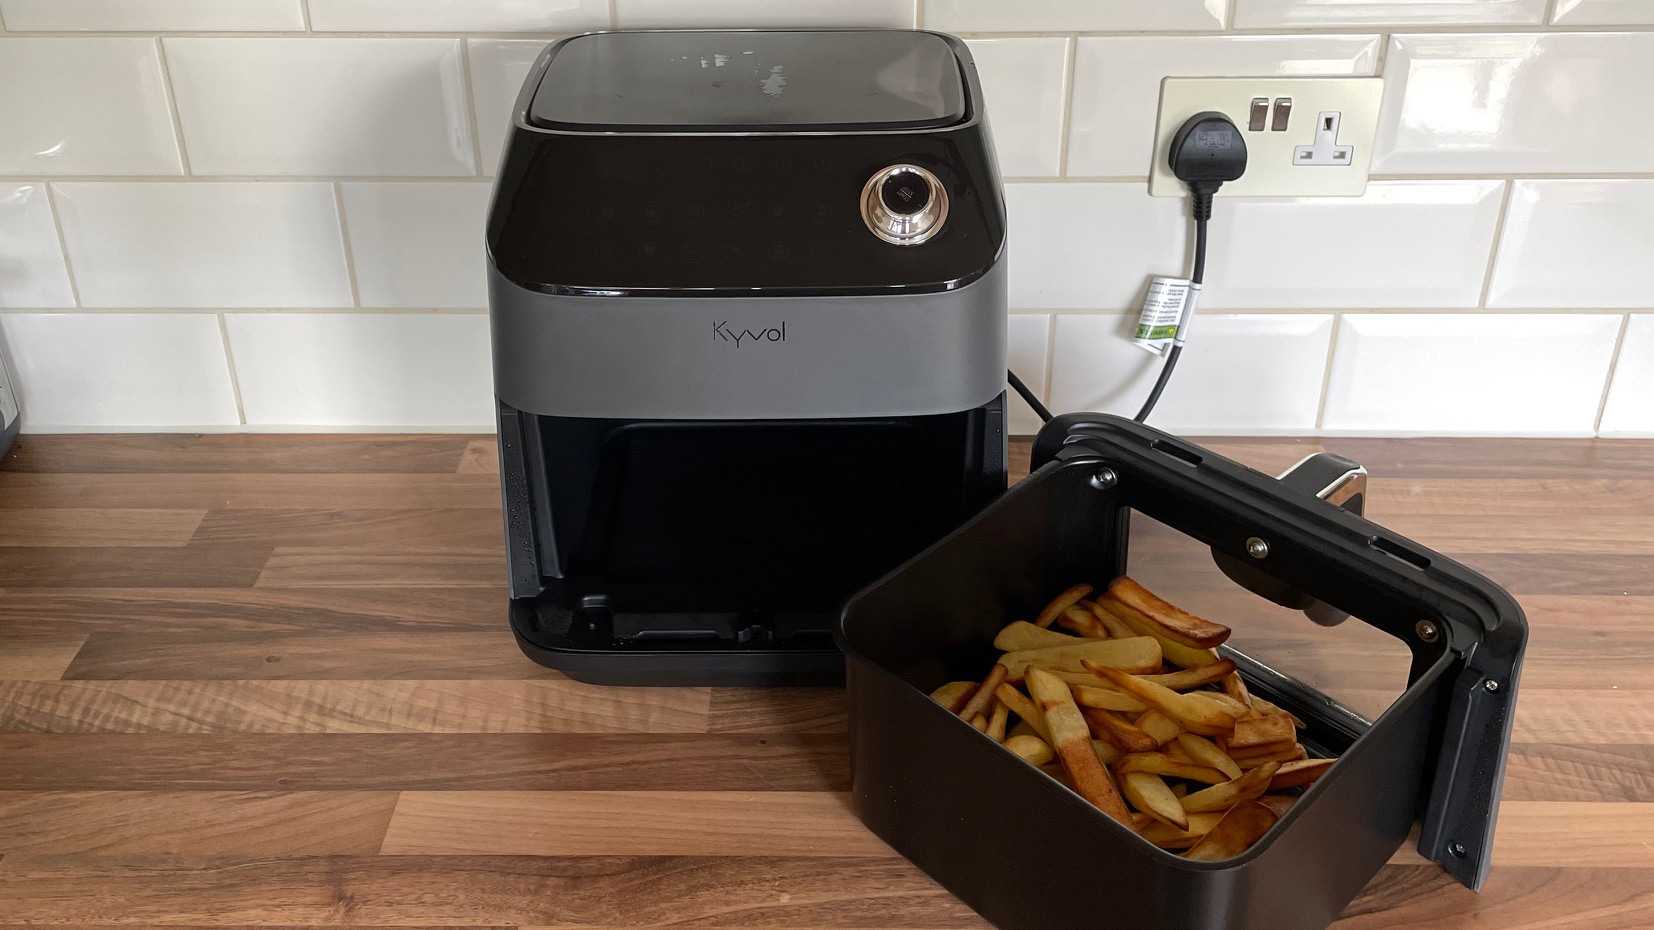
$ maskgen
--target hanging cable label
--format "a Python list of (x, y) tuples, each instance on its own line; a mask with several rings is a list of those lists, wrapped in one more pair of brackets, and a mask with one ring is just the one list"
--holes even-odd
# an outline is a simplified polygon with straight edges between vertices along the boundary
[(1183, 345), (1201, 286), (1187, 279), (1155, 276), (1151, 280), (1141, 313), (1133, 343), (1155, 355), (1163, 355), (1174, 345)]

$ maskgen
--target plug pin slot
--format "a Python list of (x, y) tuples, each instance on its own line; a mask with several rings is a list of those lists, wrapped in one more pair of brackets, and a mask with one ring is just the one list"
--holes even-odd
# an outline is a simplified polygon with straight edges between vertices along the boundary
[(1281, 132), (1288, 130), (1293, 103), (1292, 98), (1288, 97), (1277, 98), (1274, 105), (1271, 131)]

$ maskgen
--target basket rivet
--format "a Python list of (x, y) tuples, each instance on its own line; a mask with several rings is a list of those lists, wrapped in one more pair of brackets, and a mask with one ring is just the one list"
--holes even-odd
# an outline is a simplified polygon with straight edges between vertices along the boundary
[(1449, 851), (1455, 858), (1464, 858), (1467, 854), (1467, 848), (1461, 843), (1454, 843), (1449, 846)]
[(1106, 490), (1115, 486), (1118, 482), (1118, 477), (1115, 471), (1107, 467), (1102, 467), (1091, 477), (1089, 482), (1093, 488), (1100, 490)]
[(1262, 559), (1268, 556), (1269, 552), (1269, 547), (1266, 541), (1256, 536), (1247, 538), (1245, 545), (1246, 552), (1255, 559)]
[(1427, 643), (1433, 643), (1437, 641), (1439, 637), (1439, 631), (1436, 625), (1428, 620), (1418, 622), (1415, 629), (1418, 636), (1421, 640)]
[(1491, 679), (1484, 682), (1484, 688), (1489, 692), (1496, 692), (1500, 689), (1500, 685), (1498, 681)]

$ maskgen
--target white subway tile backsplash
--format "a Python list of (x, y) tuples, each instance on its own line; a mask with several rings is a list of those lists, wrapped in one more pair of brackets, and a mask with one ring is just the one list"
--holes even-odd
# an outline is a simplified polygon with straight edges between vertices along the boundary
[(487, 306), (484, 222), (491, 185), (479, 182), (348, 182), (341, 185), (346, 221), (361, 303), (364, 307), (479, 308)]
[(475, 174), (459, 39), (435, 38), (220, 38), (190, 37), (163, 40), (193, 173), (211, 175), (338, 175), (461, 176)]
[[(1044, 388), (1047, 374), (1048, 354), (1052, 317), (1048, 314), (1011, 314), (1008, 323), (1008, 366), (1041, 401), (1046, 400)], [(1007, 388), (1009, 410), (1009, 432), (1013, 435), (1031, 435), (1037, 433), (1042, 423), (1031, 407), (1015, 392)]]
[(1147, 177), (1152, 161), (1161, 80), (1166, 76), (1280, 75), (1284, 76), (1371, 75), (1376, 67), (1382, 39), (1375, 35), (1334, 36), (1082, 37), (1077, 40), (1067, 173), (1071, 176)]
[(469, 39), (468, 54), (481, 156), (481, 174), (491, 177), (497, 169), (510, 123), (512, 106), (533, 63), (550, 42), (542, 39), (524, 40)]
[(1543, 22), (1547, 0), (1338, 0), (1236, 0), (1235, 28), (1294, 28), (1399, 25), (1510, 25), (1537, 24)]
[(915, 21), (915, 0), (834, 0), (829, 4), (816, 0), (720, 0), (710, 3), (698, 3), (681, 0), (614, 0), (616, 25), (621, 28), (654, 27), (717, 28), (871, 26), (912, 27)]
[(1654, 314), (1632, 314), (1628, 321), (1600, 425), (1602, 435), (1627, 435), (1654, 436)]
[(1386, 88), (1373, 165), (1374, 173), (1547, 173), (1646, 172), (1654, 169), (1654, 101), (1647, 89), (1654, 81), (1654, 33), (1636, 33), (1403, 35), (1392, 38), (1385, 65)]
[(0, 38), (0, 148), (0, 174), (17, 175), (182, 174), (182, 166), (172, 124), (157, 44), (152, 38)]
[[(1321, 314), (1197, 314), (1175, 375), (1155, 409), (1152, 422), (1164, 430), (1211, 433), (1303, 433), (1315, 428), (1334, 317)], [(1136, 315), (1108, 314), (1078, 314), (1057, 316), (1050, 403), (1055, 412), (1096, 411), (1132, 416), (1139, 410), (1165, 361), (1137, 347), (1130, 341)]]
[(925, 0), (923, 24), (925, 28), (959, 32), (1116, 31), (1163, 30), (1182, 31), (1223, 29), (1229, 0), (1034, 0)]
[(316, 31), (442, 32), (447, 31), (586, 31), (606, 28), (609, 24), (609, 0), (308, 0), (312, 27)]
[(492, 428), (494, 420), (488, 317), (481, 314), (331, 314), (247, 313), (227, 315), (228, 332), (247, 423), (258, 426), (321, 425), (343, 426)]
[[(1445, 307), (1476, 306), (1493, 239), (1503, 181), (1374, 181), (1362, 198), (1222, 199), (1215, 207), (1202, 305), (1209, 309)], [(1010, 236), (1011, 306), (1029, 309), (1126, 309), (1138, 306), (1149, 275), (1185, 275), (1189, 234), (1186, 202), (1176, 198), (1151, 198), (1142, 183), (1016, 183), (1007, 187)]]
[(1654, 24), (1654, 0), (1557, 0), (1552, 22), (1563, 26), (1616, 25), (1637, 25)]
[(1066, 73), (1069, 38), (995, 38), (969, 41), (970, 51), (978, 66), (1002, 175), (1008, 177), (1048, 177), (1060, 174), (1063, 120), (1067, 97)]
[(1518, 180), (1514, 184), (1488, 299), (1489, 306), (1579, 308), (1654, 307), (1654, 265), (1643, 259), (1654, 252), (1654, 180)]
[(1478, 303), (1495, 234), (1504, 183), (1500, 181), (1372, 181), (1363, 197), (1235, 199), (1215, 204), (1202, 306), (1209, 308), (1351, 308), (1474, 307)]
[(0, 184), (0, 307), (46, 308), (74, 306), (74, 299), (45, 186), (38, 183)]
[(1322, 424), (1328, 431), (1448, 434), (1591, 435), (1622, 319), (1616, 314), (1349, 314), (1342, 317)]
[(1176, 198), (1150, 198), (1144, 184), (1064, 183), (1015, 183), (1006, 186), (1010, 304), (1013, 309), (1124, 309), (1140, 299), (1149, 274), (1183, 275), (1188, 224), (1186, 203)]
[(115, 430), (164, 427), (189, 428), (236, 425), (238, 417), (217, 316), (212, 314), (0, 313), (0, 328), (8, 342), (22, 396), (25, 429), (43, 431), (58, 428), (103, 428)]
[(332, 184), (319, 182), (64, 182), (54, 185), (68, 253), (83, 305), (90, 307), (348, 307), (352, 302)]
[(0, 15), (9, 31), (119, 31), (123, 30), (232, 31), (300, 30), (304, 27), (300, 0), (0, 0)]

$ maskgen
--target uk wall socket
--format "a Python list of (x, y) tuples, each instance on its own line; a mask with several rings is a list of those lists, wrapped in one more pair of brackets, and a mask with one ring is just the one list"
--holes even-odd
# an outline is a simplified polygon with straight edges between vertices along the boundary
[(1237, 124), (1247, 148), (1247, 167), (1241, 179), (1224, 184), (1216, 196), (1358, 196), (1365, 193), (1384, 81), (1377, 77), (1250, 78), (1167, 78), (1163, 79), (1149, 191), (1154, 196), (1187, 197), (1187, 189), (1171, 172), (1166, 159), (1173, 135), (1188, 118), (1205, 111), (1221, 111)]

